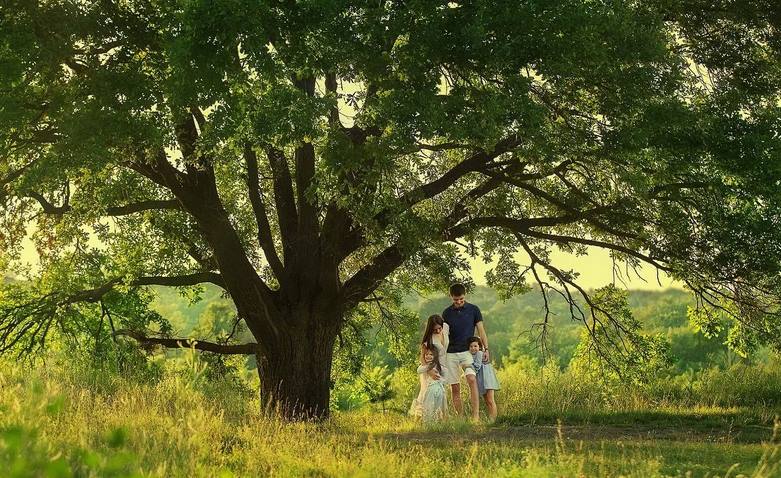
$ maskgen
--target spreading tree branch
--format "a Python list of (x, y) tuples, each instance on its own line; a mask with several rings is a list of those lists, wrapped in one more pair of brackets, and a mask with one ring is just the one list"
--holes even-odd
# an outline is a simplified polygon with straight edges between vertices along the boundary
[[(542, 199), (558, 208), (564, 212), (583, 215), (584, 212), (556, 197), (552, 194), (522, 179), (495, 172), (486, 171), (485, 174), (496, 178), (530, 193), (537, 198)], [(589, 214), (588, 218), (593, 225), (604, 231), (617, 236), (636, 238), (636, 235), (625, 230), (621, 231), (605, 223), (598, 218), (596, 213), (610, 210), (610, 206), (603, 206), (592, 209)], [(627, 219), (640, 222), (644, 222), (644, 218), (628, 215)]]
[(247, 167), (247, 184), (249, 192), (249, 198), (255, 215), (258, 228), (258, 241), (264, 252), (264, 254), (278, 280), (284, 281), (284, 267), (277, 253), (268, 217), (259, 184), (258, 160), (255, 152), (249, 145), (245, 145), (244, 156)]
[(282, 150), (267, 145), (266, 152), (272, 170), (274, 195), (283, 247), (283, 253), (286, 264), (290, 265), (295, 260), (295, 250), (293, 246), (297, 243), (298, 216), (292, 184), (292, 180), (287, 160)]
[(140, 152), (136, 159), (125, 164), (126, 166), (137, 172), (157, 184), (172, 191), (174, 195), (180, 198), (188, 197), (186, 186), (188, 182), (185, 174), (173, 166), (168, 160), (165, 152), (162, 148), (155, 151), (150, 157)]
[[(572, 312), (573, 306), (577, 306), (568, 290), (570, 286), (577, 290), (589, 307), (590, 312), (591, 324), (583, 317), (583, 322), (591, 336), (597, 338), (597, 327), (604, 327), (602, 320), (598, 317), (597, 312), (603, 314), (611, 325), (616, 329), (620, 344), (609, 335), (604, 336), (615, 350), (629, 351), (623, 339), (623, 335), (630, 332), (614, 317), (611, 312), (593, 301), (589, 294), (567, 274), (554, 266), (548, 261), (540, 257), (531, 247), (523, 236), (519, 234), (514, 235), (529, 256), (533, 264), (539, 264), (551, 274), (565, 289)], [(593, 343), (596, 351), (614, 371), (620, 375), (622, 372), (610, 355), (608, 351), (602, 349), (600, 340), (594, 340)], [(578, 319), (573, 313), (572, 318)]]
[(396, 269), (401, 266), (408, 256), (397, 243), (386, 248), (369, 263), (358, 271), (344, 283), (341, 293), (340, 302), (347, 304), (347, 309), (359, 303), (378, 287), (381, 285), (382, 281)]
[(405, 193), (398, 198), (395, 205), (380, 212), (374, 218), (376, 222), (382, 226), (388, 225), (392, 217), (411, 208), (424, 200), (432, 198), (445, 191), (463, 177), (472, 172), (485, 172), (489, 170), (493, 159), (511, 150), (521, 143), (520, 137), (513, 135), (497, 143), (491, 152), (480, 151), (470, 156), (446, 172), (436, 180), (419, 186)]
[[(225, 287), (221, 274), (213, 272), (200, 272), (196, 273), (177, 276), (141, 276), (127, 283), (128, 286), (145, 286), (156, 285), (172, 287), (178, 287), (191, 286), (206, 283), (211, 283), (223, 288)], [(71, 304), (81, 302), (96, 302), (109, 292), (119, 285), (123, 283), (123, 279), (117, 278), (111, 280), (96, 288), (79, 291), (65, 297), (61, 304)]]
[[(150, 199), (119, 206), (110, 206), (106, 208), (106, 215), (113, 217), (123, 216), (151, 210), (182, 210), (181, 204), (177, 199), (161, 200)], [(34, 191), (26, 194), (37, 201), (41, 206), (45, 214), (61, 216), (73, 210), (73, 207), (67, 203), (59, 206), (55, 205), (49, 201), (40, 193)]]
[[(16, 304), (3, 305), (0, 309), (0, 353), (10, 350), (22, 341), (25, 345), (21, 349), (20, 354), (32, 353), (36, 348), (42, 348), (51, 325), (59, 319), (60, 311), (75, 304), (101, 302), (105, 295), (123, 283), (122, 278), (115, 278), (95, 288), (67, 293), (56, 291)], [(209, 282), (224, 287), (221, 275), (210, 271), (178, 276), (144, 276), (134, 279), (125, 285), (132, 286), (160, 285), (165, 286), (186, 286)]]
[(193, 348), (198, 350), (222, 354), (232, 354), (255, 355), (259, 350), (259, 345), (256, 343), (234, 344), (221, 344), (193, 339), (150, 337), (139, 332), (127, 329), (119, 329), (112, 335), (119, 336), (125, 336), (133, 338), (143, 346), (160, 346), (168, 348)]
[(17, 169), (9, 172), (4, 177), (0, 178), (0, 186), (4, 186), (14, 181), (20, 177), (38, 161), (38, 159), (34, 159)]

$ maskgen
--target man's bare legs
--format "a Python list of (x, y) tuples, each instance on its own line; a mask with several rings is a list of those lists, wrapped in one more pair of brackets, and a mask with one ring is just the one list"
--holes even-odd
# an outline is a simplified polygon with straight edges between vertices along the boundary
[[(473, 421), (479, 421), (479, 395), (476, 376), (470, 374), (465, 376), (470, 392), (470, 399)], [(452, 402), (458, 416), (463, 416), (463, 404), (460, 389), (460, 383), (451, 384)]]
[(460, 393), (460, 383), (451, 384), (451, 396), (452, 402), (458, 416), (463, 416), (463, 405)]
[(486, 392), (483, 396), (485, 401), (488, 415), (491, 422), (495, 421), (498, 413), (497, 407), (496, 403), (494, 399), (494, 390), (486, 390)]
[(472, 419), (475, 423), (479, 421), (479, 398), (478, 387), (475, 375), (470, 374), (465, 376), (470, 389), (470, 399), (472, 411)]

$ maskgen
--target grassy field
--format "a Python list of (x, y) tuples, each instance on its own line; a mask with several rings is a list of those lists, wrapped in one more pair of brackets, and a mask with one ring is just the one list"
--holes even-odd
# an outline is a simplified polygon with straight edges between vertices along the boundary
[(521, 412), (520, 405), (493, 425), (473, 425), (457, 420), (427, 428), (401, 414), (367, 409), (335, 414), (328, 422), (287, 424), (260, 414), (255, 394), (235, 382), (204, 381), (201, 374), (170, 373), (151, 381), (70, 369), (61, 364), (38, 365), (3, 363), (0, 369), (0, 465), (4, 476), (20, 477), (115, 476), (418, 476), (643, 477), (670, 476), (692, 477), (781, 476), (781, 447), (774, 444), (773, 410), (756, 407), (639, 408), (622, 411), (571, 408), (560, 413)]

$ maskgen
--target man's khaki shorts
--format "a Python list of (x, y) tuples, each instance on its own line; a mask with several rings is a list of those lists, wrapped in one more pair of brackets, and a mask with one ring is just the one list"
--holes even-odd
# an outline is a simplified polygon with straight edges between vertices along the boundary
[(473, 355), (468, 350), (463, 352), (451, 353), (447, 353), (447, 365), (448, 371), (447, 376), (448, 380), (448, 384), (459, 384), (461, 380), (461, 373), (458, 371), (463, 371), (463, 376), (472, 375), (476, 375), (473, 367), (474, 359)]

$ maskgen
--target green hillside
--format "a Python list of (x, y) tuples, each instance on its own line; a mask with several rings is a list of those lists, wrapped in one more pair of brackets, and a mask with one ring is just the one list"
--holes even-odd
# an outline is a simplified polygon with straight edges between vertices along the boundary
[[(730, 365), (735, 359), (722, 344), (723, 340), (705, 338), (689, 325), (686, 316), (687, 305), (692, 304), (691, 294), (681, 289), (668, 289), (661, 291), (630, 291), (629, 303), (635, 316), (643, 325), (645, 333), (663, 334), (670, 340), (677, 370), (700, 369), (709, 365)], [(534, 291), (502, 301), (493, 289), (479, 285), (468, 297), (469, 301), (478, 305), (482, 310), (494, 355), (499, 365), (511, 357), (528, 356), (540, 361), (542, 356), (534, 324), (539, 324), (544, 318), (543, 296)], [(220, 289), (214, 286), (206, 286), (200, 296), (200, 300), (193, 301), (172, 289), (158, 288), (154, 307), (165, 317), (169, 319), (178, 334), (195, 335), (196, 330), (201, 333), (215, 324), (230, 321), (234, 310), (230, 301), (222, 297)], [(549, 356), (563, 368), (568, 364), (579, 341), (583, 328), (581, 323), (572, 319), (565, 301), (560, 296), (549, 296), (551, 311), (548, 348)], [(450, 303), (447, 295), (425, 297), (414, 293), (405, 298), (405, 307), (420, 316), (419, 331), (413, 335), (419, 337), (428, 315), (442, 312)], [(371, 350), (381, 361), (392, 362), (385, 350)], [(373, 347), (384, 347), (380, 342), (374, 342)], [(408, 346), (415, 347), (415, 339)]]

